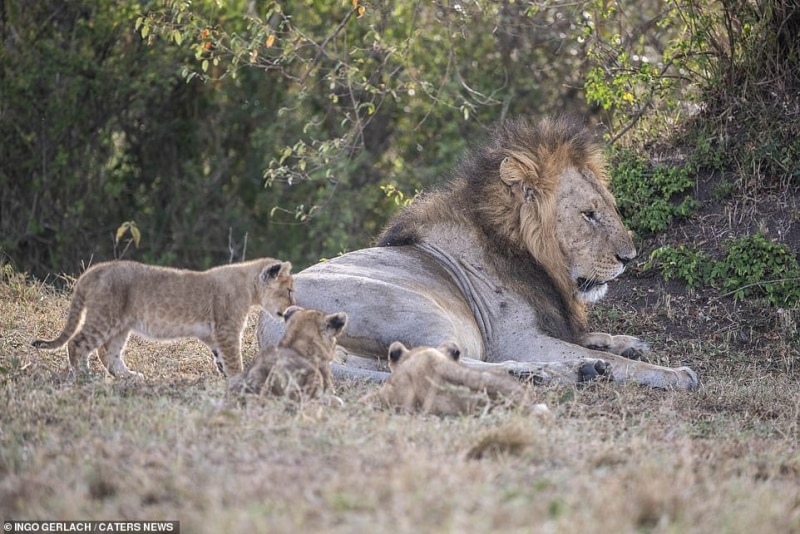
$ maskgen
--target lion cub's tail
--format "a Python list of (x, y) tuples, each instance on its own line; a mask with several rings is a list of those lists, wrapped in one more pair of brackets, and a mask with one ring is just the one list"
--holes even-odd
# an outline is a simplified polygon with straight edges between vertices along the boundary
[(38, 339), (32, 342), (32, 347), (47, 349), (56, 349), (62, 347), (75, 333), (80, 322), (85, 302), (85, 295), (79, 282), (74, 289), (66, 324), (60, 335), (55, 339), (48, 341), (49, 340)]

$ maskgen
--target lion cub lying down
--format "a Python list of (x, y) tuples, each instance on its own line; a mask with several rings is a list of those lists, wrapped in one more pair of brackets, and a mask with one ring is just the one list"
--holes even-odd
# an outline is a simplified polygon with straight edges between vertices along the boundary
[[(202, 272), (147, 265), (131, 261), (114, 261), (97, 264), (83, 273), (75, 284), (66, 325), (59, 337), (51, 341), (38, 339), (32, 343), (35, 348), (56, 349), (68, 342), (67, 350), (72, 369), (79, 373), (88, 373), (88, 356), (95, 349), (106, 368), (113, 376), (124, 378), (141, 374), (131, 372), (124, 363), (122, 352), (131, 331), (153, 339), (165, 340), (186, 337), (197, 337), (211, 349), (218, 367), (228, 376), (242, 371), (241, 339), (250, 307), (257, 306), (276, 316), (294, 303), (291, 264), (270, 258), (263, 258), (247, 262), (220, 266)], [(83, 317), (82, 327), (77, 331)]]
[(327, 315), (320, 311), (304, 309), (298, 306), (292, 306), (283, 313), (286, 324), (285, 334), (277, 346), (269, 346), (262, 349), (250, 363), (244, 373), (231, 379), (228, 390), (233, 394), (248, 393), (279, 396), (286, 396), (294, 400), (314, 398), (333, 390), (330, 364), (336, 352), (336, 336), (343, 332), (347, 322), (347, 315), (343, 312)]
[[(441, 415), (454, 415), (473, 414), (487, 407), (492, 403), (505, 401), (513, 405), (523, 405), (529, 402), (527, 388), (508, 375), (468, 368), (459, 363), (460, 349), (454, 342), (446, 342), (437, 348), (422, 346), (408, 350), (401, 342), (393, 342), (389, 349), (389, 365), (392, 375), (379, 389), (363, 397), (360, 401), (396, 409), (406, 413), (420, 412)], [(536, 410), (547, 410), (543, 405), (532, 406)]]

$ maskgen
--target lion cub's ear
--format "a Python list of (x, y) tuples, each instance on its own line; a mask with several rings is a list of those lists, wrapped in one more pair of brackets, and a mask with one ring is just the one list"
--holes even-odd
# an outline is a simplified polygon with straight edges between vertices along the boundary
[(410, 352), (401, 341), (395, 341), (390, 345), (389, 350), (389, 361), (390, 367), (399, 362), (403, 357), (405, 355)]
[(439, 351), (450, 358), (454, 361), (459, 361), (461, 352), (460, 348), (457, 343), (452, 341), (448, 341), (441, 344), (438, 348)]
[(292, 266), (290, 262), (277, 262), (264, 268), (261, 273), (260, 277), (263, 282), (268, 282), (269, 280), (278, 278), (282, 276), (286, 276), (290, 275)]
[(344, 329), (346, 325), (347, 321), (347, 314), (344, 312), (337, 312), (339, 313), (332, 314), (325, 316), (325, 321), (326, 329), (330, 331), (331, 335), (335, 336), (340, 334)]
[(292, 315), (296, 313), (305, 310), (301, 307), (296, 305), (295, 305), (288, 307), (283, 313), (284, 322), (285, 321), (289, 322), (288, 321)]

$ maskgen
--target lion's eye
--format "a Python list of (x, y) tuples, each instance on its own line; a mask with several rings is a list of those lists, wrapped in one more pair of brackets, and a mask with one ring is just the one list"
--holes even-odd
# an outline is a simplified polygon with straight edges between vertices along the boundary
[(583, 211), (582, 214), (585, 219), (590, 222), (597, 222), (598, 220), (596, 212), (592, 210), (586, 210), (588, 211)]

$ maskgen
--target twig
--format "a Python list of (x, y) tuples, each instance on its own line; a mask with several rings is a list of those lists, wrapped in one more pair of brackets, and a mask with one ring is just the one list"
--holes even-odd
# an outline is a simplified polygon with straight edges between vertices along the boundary
[(235, 252), (235, 247), (233, 243), (232, 236), (232, 227), (229, 227), (228, 243), (229, 255), (229, 264), (232, 264), (234, 262)]
[(791, 277), (793, 278), (788, 278), (756, 282), (745, 285), (718, 296), (711, 301), (716, 301), (721, 299), (732, 295), (736, 293), (753, 287), (764, 286), (780, 283), (787, 282), (791, 282), (800, 281), (800, 277)]

